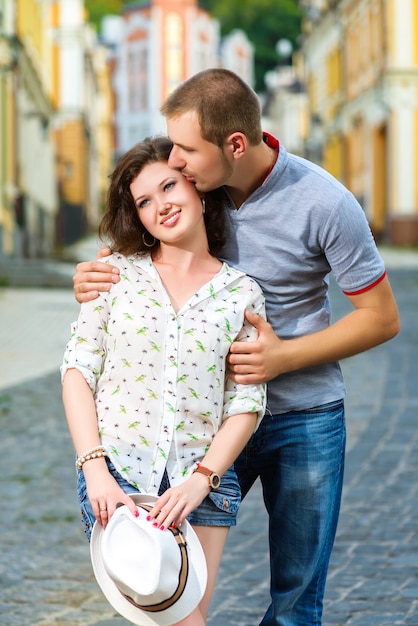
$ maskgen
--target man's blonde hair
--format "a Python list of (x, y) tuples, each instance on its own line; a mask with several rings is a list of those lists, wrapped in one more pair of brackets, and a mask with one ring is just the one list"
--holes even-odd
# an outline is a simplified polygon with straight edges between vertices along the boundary
[(168, 118), (176, 118), (192, 111), (196, 112), (201, 130), (202, 138), (222, 148), (226, 139), (231, 133), (240, 132), (244, 134), (251, 145), (258, 145), (262, 139), (261, 118), (261, 109), (259, 100), (255, 92), (236, 74), (226, 69), (212, 68), (195, 74), (175, 89), (168, 97), (161, 107), (161, 113)]

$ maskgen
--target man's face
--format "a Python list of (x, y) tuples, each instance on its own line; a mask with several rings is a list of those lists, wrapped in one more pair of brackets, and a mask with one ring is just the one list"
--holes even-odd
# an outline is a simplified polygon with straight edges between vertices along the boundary
[(206, 192), (227, 184), (233, 172), (233, 162), (229, 161), (224, 151), (214, 144), (202, 138), (199, 123), (195, 112), (190, 112), (176, 118), (167, 118), (167, 132), (174, 145), (168, 161), (169, 166), (180, 171), (190, 182), (194, 183), (200, 192)]

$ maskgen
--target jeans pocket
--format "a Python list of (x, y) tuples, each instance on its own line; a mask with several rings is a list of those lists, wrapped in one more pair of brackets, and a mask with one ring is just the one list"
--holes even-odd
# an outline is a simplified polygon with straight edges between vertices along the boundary
[(236, 516), (241, 502), (241, 492), (236, 474), (234, 469), (230, 468), (226, 472), (222, 477), (221, 484), (218, 490), (209, 492), (208, 497), (211, 501), (218, 509)]

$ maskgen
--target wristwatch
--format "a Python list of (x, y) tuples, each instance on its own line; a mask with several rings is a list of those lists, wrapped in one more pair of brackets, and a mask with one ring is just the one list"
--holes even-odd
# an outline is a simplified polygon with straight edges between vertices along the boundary
[(217, 490), (220, 485), (221, 479), (219, 475), (213, 471), (205, 467), (198, 463), (196, 469), (192, 473), (200, 473), (208, 477), (208, 481), (209, 487), (213, 490)]

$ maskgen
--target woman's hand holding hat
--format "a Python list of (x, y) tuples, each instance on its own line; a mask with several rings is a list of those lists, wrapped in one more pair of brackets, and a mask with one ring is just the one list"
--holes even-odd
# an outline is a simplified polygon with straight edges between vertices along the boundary
[(117, 507), (121, 504), (127, 505), (132, 514), (137, 517), (139, 512), (134, 502), (121, 488), (108, 470), (104, 459), (95, 459), (95, 460), (85, 464), (83, 470), (86, 479), (88, 496), (96, 519), (101, 526), (105, 527), (115, 511)]
[(210, 491), (208, 480), (204, 475), (193, 474), (190, 478), (180, 485), (168, 489), (160, 496), (147, 516), (148, 521), (157, 527), (163, 530), (171, 526), (180, 525), (186, 518), (204, 499)]

